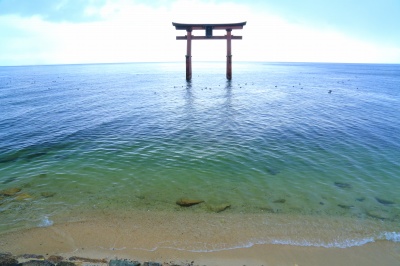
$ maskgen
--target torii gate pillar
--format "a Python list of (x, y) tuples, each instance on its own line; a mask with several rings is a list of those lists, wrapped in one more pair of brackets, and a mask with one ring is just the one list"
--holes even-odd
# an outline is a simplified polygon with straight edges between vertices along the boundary
[[(227, 41), (226, 78), (231, 81), (232, 77), (232, 66), (231, 39), (242, 39), (242, 36), (233, 36), (231, 33), (233, 29), (242, 29), (246, 22), (225, 24), (186, 24), (176, 23), (172, 22), (173, 26), (175, 26), (177, 30), (186, 30), (187, 34), (186, 36), (177, 36), (176, 39), (179, 40), (187, 40), (186, 66), (186, 80), (190, 81), (192, 77), (191, 47), (192, 40), (219, 39), (226, 39)], [(227, 35), (223, 36), (213, 36), (213, 29), (218, 30), (226, 30)], [(206, 36), (193, 36), (192, 33), (193, 30), (205, 30)]]
[(191, 80), (192, 75), (192, 71), (191, 54), (191, 29), (187, 29), (187, 45), (186, 62), (186, 79), (187, 81)]
[(231, 45), (231, 29), (227, 29), (227, 59), (226, 64), (227, 68), (226, 69), (226, 78), (229, 80), (233, 79), (232, 78), (232, 62)]

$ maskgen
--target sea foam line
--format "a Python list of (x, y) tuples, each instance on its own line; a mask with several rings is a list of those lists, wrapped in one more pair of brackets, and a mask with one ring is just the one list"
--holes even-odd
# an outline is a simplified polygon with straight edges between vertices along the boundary
[(273, 245), (288, 245), (293, 246), (312, 247), (335, 248), (347, 248), (361, 246), (378, 241), (383, 241), (400, 242), (400, 232), (384, 232), (375, 237), (374, 236), (357, 239), (336, 240), (331, 242), (326, 242), (303, 240), (287, 240), (283, 239), (265, 240), (257, 240), (230, 246), (229, 244), (223, 243), (214, 245), (210, 245), (205, 243), (196, 243), (201, 244), (204, 248), (184, 248), (178, 247), (180, 243), (173, 243), (173, 246), (166, 245), (166, 242), (159, 243), (159, 246), (148, 250), (149, 251), (155, 251), (159, 249), (170, 249), (193, 252), (214, 252), (238, 249), (245, 248), (250, 248), (256, 245), (272, 244)]
[(384, 232), (380, 235), (379, 240), (386, 240), (394, 242), (400, 242), (400, 232)]
[(38, 227), (48, 227), (52, 225), (53, 225), (54, 222), (51, 220), (50, 220), (48, 216), (44, 216), (38, 225)]

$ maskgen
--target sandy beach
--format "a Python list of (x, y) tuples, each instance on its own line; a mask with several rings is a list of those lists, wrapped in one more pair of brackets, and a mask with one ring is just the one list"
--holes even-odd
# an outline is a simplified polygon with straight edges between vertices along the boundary
[[(29, 253), (37, 254), (45, 256), (58, 255), (68, 258), (74, 256), (109, 260), (119, 258), (141, 261), (171, 262), (181, 265), (194, 261), (194, 265), (341, 265), (400, 265), (400, 244), (384, 240), (372, 242), (364, 245), (345, 248), (334, 248), (272, 244), (262, 244), (250, 243), (238, 245), (244, 235), (256, 235), (259, 228), (255, 227), (251, 228), (251, 223), (246, 222), (246, 218), (257, 222), (260, 216), (247, 217), (233, 216), (220, 214), (216, 215), (203, 215), (163, 213), (150, 213), (142, 212), (134, 215), (110, 213), (106, 216), (94, 218), (94, 213), (85, 218), (81, 217), (73, 222), (56, 222), (50, 226), (14, 231), (0, 236), (0, 251), (5, 252), (10, 252), (15, 255)], [(282, 234), (271, 224), (275, 236)], [(223, 228), (216, 225), (223, 222)], [(198, 247), (204, 246), (203, 251)], [(266, 232), (259, 231), (259, 235)]]
[(192, 264), (195, 265), (222, 266), (235, 265), (258, 266), (265, 265), (299, 265), (324, 265), (328, 266), (345, 265), (360, 265), (367, 266), (378, 265), (389, 266), (398, 265), (400, 260), (399, 253), (400, 248), (398, 244), (388, 243), (378, 243), (368, 244), (362, 247), (356, 247), (345, 249), (332, 249), (309, 247), (300, 247), (277, 245), (257, 245), (253, 247), (208, 253), (197, 253), (166, 249), (160, 249), (152, 252), (140, 250), (121, 251), (115, 250), (78, 250), (70, 252), (56, 252), (52, 253), (51, 251), (59, 251), (60, 242), (55, 249), (38, 246), (32, 243), (26, 244), (22, 244), (23, 248), (15, 248), (21, 252), (25, 247), (35, 251), (35, 254), (42, 254), (46, 257), (52, 254), (57, 254), (67, 258), (74, 256), (88, 258), (112, 260), (110, 259), (127, 259), (144, 262), (149, 261), (182, 265)]

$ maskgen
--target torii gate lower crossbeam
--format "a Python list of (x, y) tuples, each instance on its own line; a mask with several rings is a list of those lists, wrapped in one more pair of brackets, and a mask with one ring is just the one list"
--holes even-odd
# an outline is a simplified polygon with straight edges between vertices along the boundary
[[(188, 24), (176, 23), (172, 22), (173, 26), (175, 26), (177, 30), (186, 30), (187, 35), (183, 36), (177, 36), (176, 39), (179, 40), (187, 40), (186, 66), (186, 80), (190, 81), (192, 77), (191, 47), (191, 40), (205, 40), (210, 39), (214, 40), (221, 39), (227, 40), (227, 50), (226, 73), (226, 78), (231, 81), (232, 77), (232, 63), (231, 44), (231, 40), (236, 39), (242, 39), (242, 36), (233, 36), (231, 33), (233, 29), (243, 29), (243, 26), (246, 25), (246, 22), (237, 23), (221, 24)], [(213, 29), (218, 30), (226, 30), (227, 35), (223, 36), (213, 36)], [(205, 30), (206, 36), (193, 36), (192, 33), (193, 30)]]

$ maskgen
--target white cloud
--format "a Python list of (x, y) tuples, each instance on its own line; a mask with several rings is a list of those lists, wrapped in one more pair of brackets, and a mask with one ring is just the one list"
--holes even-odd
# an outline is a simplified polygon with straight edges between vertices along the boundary
[[(239, 4), (207, 2), (197, 0), (189, 1), (177, 1), (167, 6), (153, 7), (142, 4), (134, 4), (130, 1), (111, 1), (101, 7), (88, 7), (85, 12), (90, 15), (99, 15), (103, 20), (92, 22), (70, 23), (66, 22), (60, 23), (44, 21), (39, 17), (24, 18), (16, 16), (0, 16), (0, 36), (10, 36), (0, 38), (0, 49), (5, 52), (0, 55), (0, 64), (88, 63), (107, 62), (156, 61), (184, 61), (186, 42), (174, 40), (176, 35), (185, 35), (185, 31), (176, 31), (170, 22), (195, 23), (202, 22), (213, 23), (249, 21), (243, 30), (234, 30), (233, 35), (243, 35), (243, 40), (233, 40), (233, 59), (243, 61), (314, 61), (337, 62), (400, 62), (400, 48), (381, 47), (354, 39), (329, 29), (308, 28), (304, 26), (291, 24), (283, 19), (272, 15), (264, 11), (253, 10), (248, 6)], [(226, 43), (221, 40), (211, 41), (193, 41), (193, 60), (225, 60), (226, 52)], [(203, 31), (193, 31), (194, 35), (204, 35)], [(225, 31), (215, 31), (215, 35), (224, 35)]]
[[(310, 28), (300, 25), (291, 24), (278, 17), (257, 15), (253, 19), (251, 23), (250, 21), (246, 33), (246, 40), (252, 48), (251, 52), (241, 47), (238, 51), (241, 61), (248, 57), (250, 60), (269, 61), (294, 61), (305, 62), (309, 61), (328, 62), (400, 62), (400, 49), (386, 47), (382, 47), (355, 39), (330, 29), (318, 28)], [(257, 50), (257, 54), (253, 53)]]

